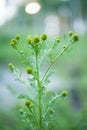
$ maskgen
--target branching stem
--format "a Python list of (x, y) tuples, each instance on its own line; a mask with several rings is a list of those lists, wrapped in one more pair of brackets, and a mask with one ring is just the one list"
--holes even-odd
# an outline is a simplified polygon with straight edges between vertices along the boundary
[(44, 115), (43, 116), (43, 120), (45, 118), (50, 108), (50, 107), (52, 104), (56, 99), (61, 97), (61, 95), (57, 95), (50, 101), (49, 102), (45, 111)]
[(52, 66), (53, 66), (56, 61), (61, 57), (71, 44), (70, 44), (65, 47), (67, 48), (65, 48), (61, 51), (59, 55), (56, 56), (54, 60), (50, 63), (47, 69), (42, 78), (41, 82), (43, 82), (44, 79), (47, 74)]
[(41, 105), (42, 107), (41, 102), (41, 86), (39, 74), (38, 60), (38, 54), (37, 49), (35, 53), (36, 64), (37, 76), (36, 81), (37, 79), (38, 92), (38, 103), (39, 117), (39, 130), (43, 129), (42, 128), (42, 109)]

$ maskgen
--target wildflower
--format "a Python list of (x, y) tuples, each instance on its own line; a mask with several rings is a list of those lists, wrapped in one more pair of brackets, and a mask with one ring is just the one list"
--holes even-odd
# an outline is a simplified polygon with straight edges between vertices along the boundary
[(69, 94), (68, 93), (67, 91), (62, 91), (62, 92), (61, 96), (64, 97), (65, 97)]
[(32, 44), (32, 39), (33, 38), (29, 37), (27, 39), (28, 44), (32, 45), (30, 44)]
[(78, 34), (74, 34), (73, 36), (73, 40), (76, 41), (80, 40), (79, 39), (79, 35)]
[(39, 43), (40, 41), (39, 37), (40, 36), (36, 35), (34, 37), (34, 43)]
[(42, 34), (41, 38), (44, 42), (47, 38), (47, 35), (45, 33), (43, 34)]
[(8, 65), (9, 68), (12, 68), (13, 66), (10, 62)]
[(72, 36), (73, 34), (72, 30), (71, 32), (70, 30), (68, 33), (69, 36)]
[(59, 44), (60, 40), (60, 36), (57, 36), (56, 39), (56, 40)]
[(23, 109), (19, 109), (19, 112), (22, 116), (23, 112)]
[(10, 42), (10, 45), (13, 47), (16, 45), (15, 42)]
[(50, 108), (49, 112), (51, 115), (55, 112), (54, 109)]
[(20, 35), (18, 33), (15, 38), (17, 39), (15, 40), (19, 40), (20, 39)]
[(16, 39), (12, 39), (11, 42), (14, 42), (16, 44), (17, 43)]
[(32, 68), (27, 67), (29, 68), (26, 69), (27, 73), (28, 74), (32, 74)]
[(15, 40), (17, 39), (12, 39), (10, 43), (11, 46), (15, 48), (16, 48), (17, 41)]
[(10, 63), (9, 62), (8, 66), (11, 72), (15, 71), (14, 70), (14, 66)]
[(31, 103), (30, 100), (26, 100), (25, 103), (26, 106), (29, 107)]

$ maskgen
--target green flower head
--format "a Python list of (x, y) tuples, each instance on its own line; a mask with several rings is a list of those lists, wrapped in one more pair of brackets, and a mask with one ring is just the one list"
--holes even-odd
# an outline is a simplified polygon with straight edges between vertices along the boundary
[(9, 62), (8, 66), (11, 72), (15, 71), (14, 70), (14, 66), (10, 63)]
[(43, 34), (42, 34), (41, 38), (44, 42), (47, 38), (47, 35), (45, 33)]
[(70, 30), (68, 33), (69, 36), (72, 36), (73, 34), (72, 30), (71, 32)]
[(40, 39), (38, 35), (35, 35), (34, 38), (34, 43), (39, 43), (40, 41)]
[(16, 44), (14, 42), (10, 42), (10, 44), (13, 48)]
[(73, 36), (73, 40), (76, 41), (80, 40), (79, 39), (79, 35), (78, 34), (74, 34)]
[(25, 103), (26, 106), (29, 107), (31, 103), (30, 100), (26, 100)]
[(50, 108), (49, 112), (51, 115), (55, 112), (54, 109)]
[(17, 41), (16, 39), (12, 39), (11, 42), (14, 42), (16, 45)]
[(23, 109), (19, 109), (19, 112), (22, 116), (23, 112)]
[(16, 40), (19, 40), (20, 39), (20, 35), (18, 34), (15, 36)]
[(16, 39), (12, 39), (10, 43), (10, 44), (13, 48), (17, 43)]
[(33, 38), (29, 37), (27, 39), (28, 44), (32, 45), (30, 44), (32, 44), (32, 39)]
[(56, 39), (56, 40), (59, 44), (60, 40), (60, 36), (57, 36)]
[(29, 67), (26, 69), (27, 73), (28, 74), (32, 74), (32, 68)]
[(62, 92), (61, 96), (64, 97), (65, 97), (69, 94), (68, 93), (67, 91), (62, 91)]

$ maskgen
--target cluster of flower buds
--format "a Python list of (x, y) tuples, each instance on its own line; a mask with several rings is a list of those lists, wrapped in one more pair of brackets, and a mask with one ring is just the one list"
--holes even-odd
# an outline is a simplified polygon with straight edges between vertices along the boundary
[(17, 43), (20, 38), (20, 35), (18, 34), (14, 37), (16, 38), (11, 39), (10, 44), (12, 47), (16, 48)]
[[(69, 31), (68, 34), (70, 36), (72, 41), (75, 42), (79, 40), (79, 35), (77, 34), (75, 34), (71, 31)], [(59, 44), (60, 40), (60, 36), (59, 35), (55, 37), (57, 38), (55, 39), (57, 43), (58, 42)]]
[(9, 62), (8, 66), (11, 72), (15, 71), (14, 70), (14, 66), (10, 63)]
[(27, 106), (29, 108), (33, 108), (34, 106), (31, 102), (30, 100), (26, 100), (25, 102), (25, 106)]
[[(47, 40), (47, 34), (43, 33), (45, 34), (40, 35), (42, 36), (34, 35), (33, 37), (29, 36), (27, 38), (27, 43), (33, 47), (38, 46), (42, 44), (42, 40), (43, 41)], [(17, 42), (20, 38), (20, 36), (18, 33), (15, 37), (15, 38), (12, 39), (10, 43), (11, 46), (15, 48), (16, 48)], [(72, 39), (73, 42), (75, 42), (79, 40), (79, 35), (77, 34), (75, 34), (71, 31), (69, 31), (68, 34)], [(60, 35), (56, 36), (55, 41), (59, 43), (60, 41), (60, 36), (58, 36)]]
[(45, 41), (47, 39), (47, 35), (46, 34), (42, 34), (41, 37), (37, 35), (34, 35), (33, 39), (31, 36), (28, 36), (27, 41), (28, 44), (32, 46), (37, 46), (41, 44), (42, 42), (40, 41)]
[(73, 42), (75, 42), (79, 40), (79, 35), (77, 34), (75, 34), (71, 31), (69, 31), (68, 34), (71, 38), (72, 37)]

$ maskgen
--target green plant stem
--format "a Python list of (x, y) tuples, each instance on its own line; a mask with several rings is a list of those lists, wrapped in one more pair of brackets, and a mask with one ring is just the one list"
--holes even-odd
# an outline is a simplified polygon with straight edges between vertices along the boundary
[(37, 127), (38, 123), (38, 122), (35, 115), (31, 109), (30, 107), (29, 110), (31, 113), (36, 125), (37, 128), (38, 126)]
[(22, 55), (20, 51), (17, 47), (15, 48), (16, 50), (24, 60), (27, 66), (29, 64), (31, 66), (27, 60), (25, 55), (23, 53)]
[(60, 52), (61, 53), (54, 58), (54, 59), (49, 65), (47, 69), (42, 78), (41, 82), (43, 82), (44, 79), (50, 69), (53, 65), (63, 54), (68, 48), (71, 44), (70, 44), (68, 45), (67, 45), (66, 49), (64, 49)]
[(61, 97), (61, 93), (60, 95), (56, 95), (51, 101), (50, 100), (45, 111), (44, 115), (43, 116), (43, 120), (45, 118), (50, 108), (50, 107), (52, 104), (56, 99)]
[(42, 107), (41, 102), (41, 86), (40, 82), (39, 73), (38, 60), (38, 54), (36, 50), (35, 56), (36, 60), (36, 64), (37, 76), (36, 81), (37, 79), (38, 92), (38, 103), (39, 117), (39, 129), (37, 130), (41, 130), (42, 128), (42, 109), (41, 105)]

